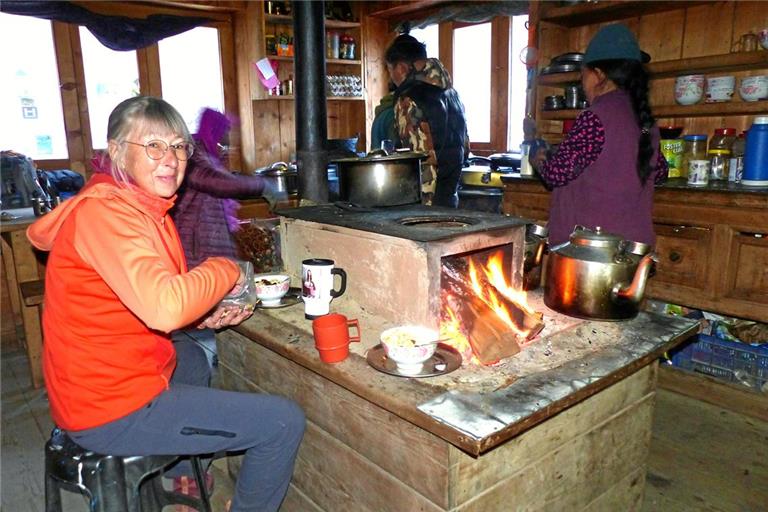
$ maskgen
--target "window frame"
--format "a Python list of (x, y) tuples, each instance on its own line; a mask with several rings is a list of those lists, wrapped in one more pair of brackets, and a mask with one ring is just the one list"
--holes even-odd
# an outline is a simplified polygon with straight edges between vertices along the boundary
[[(491, 21), (491, 38), (492, 44), (491, 53), (491, 71), (490, 142), (470, 142), (470, 150), (477, 154), (489, 154), (499, 151), (508, 151), (507, 144), (508, 125), (509, 81), (510, 36), (511, 20), (508, 16), (496, 16)], [(454, 39), (453, 34), (455, 29), (475, 25), (472, 23), (444, 22), (439, 24), (439, 59), (453, 77), (453, 53)]]
[[(94, 153), (88, 108), (79, 31), (80, 25), (56, 21), (50, 21), (58, 71), (68, 159), (35, 159), (39, 168), (49, 170), (69, 168), (88, 177), (91, 173), (89, 163)], [(204, 16), (214, 20), (201, 25), (217, 29), (218, 33), (225, 108), (226, 112), (239, 112), (239, 102), (237, 97), (234, 28), (233, 12), (202, 12), (196, 9), (172, 8), (132, 4), (128, 6), (119, 3), (103, 2), (89, 2), (87, 8), (101, 14), (141, 17), (159, 13), (192, 16)], [(160, 63), (158, 45), (154, 44), (135, 51), (139, 73), (139, 85), (141, 94), (162, 97), (162, 86), (160, 76)], [(234, 125), (230, 137), (230, 167), (240, 169), (242, 160), (240, 128)]]

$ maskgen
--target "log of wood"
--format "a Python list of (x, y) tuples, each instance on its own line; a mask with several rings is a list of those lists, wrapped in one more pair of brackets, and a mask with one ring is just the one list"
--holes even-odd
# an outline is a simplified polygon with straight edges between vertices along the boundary
[(451, 307), (461, 323), (461, 329), (466, 335), (475, 355), (482, 364), (490, 364), (520, 352), (522, 342), (536, 335), (543, 327), (540, 316), (529, 314), (515, 303), (502, 295), (487, 279), (481, 272), (480, 279), (481, 289), (494, 291), (499, 302), (505, 306), (511, 317), (520, 330), (528, 330), (528, 335), (520, 336), (480, 297), (474, 292), (469, 275), (469, 266), (466, 259), (443, 262), (441, 289), (443, 303)]

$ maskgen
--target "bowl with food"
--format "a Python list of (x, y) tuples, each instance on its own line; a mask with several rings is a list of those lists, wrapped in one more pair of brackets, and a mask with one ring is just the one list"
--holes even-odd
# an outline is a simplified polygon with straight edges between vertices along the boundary
[(422, 369), (423, 363), (433, 356), (438, 343), (439, 333), (435, 330), (427, 327), (415, 325), (404, 325), (384, 330), (379, 337), (387, 356), (396, 363), (398, 370), (405, 374), (418, 374)]
[(261, 274), (254, 276), (254, 283), (257, 297), (263, 305), (275, 305), (279, 304), (290, 288), (290, 276), (283, 274)]

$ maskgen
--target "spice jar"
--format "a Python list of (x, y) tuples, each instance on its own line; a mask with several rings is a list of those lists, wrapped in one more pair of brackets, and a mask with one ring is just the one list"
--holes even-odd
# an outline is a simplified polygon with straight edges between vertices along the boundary
[[(681, 173), (688, 178), (688, 183), (692, 185), (706, 185), (708, 182), (710, 163), (708, 158), (706, 149), (707, 139), (706, 135), (699, 134), (687, 135), (683, 138), (684, 142), (683, 163)], [(702, 172), (706, 169), (706, 173)]]
[(732, 145), (735, 139), (736, 132), (734, 128), (717, 128), (709, 143), (708, 156), (710, 160), (710, 178), (713, 180), (727, 180), (729, 175), (729, 162), (731, 157)]

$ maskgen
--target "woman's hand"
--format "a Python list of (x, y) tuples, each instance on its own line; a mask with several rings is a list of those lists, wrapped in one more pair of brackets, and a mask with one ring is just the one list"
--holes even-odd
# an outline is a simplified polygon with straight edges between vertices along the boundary
[(199, 329), (207, 328), (218, 329), (240, 324), (253, 314), (253, 306), (248, 305), (244, 306), (227, 305), (217, 307), (213, 312), (198, 325)]

